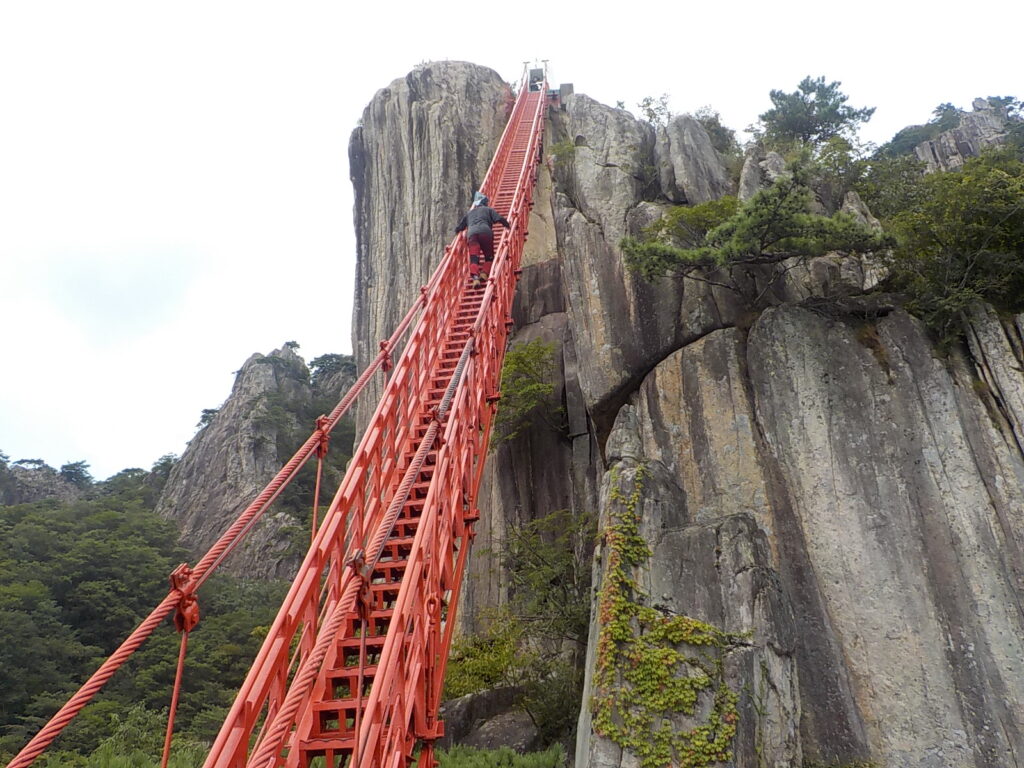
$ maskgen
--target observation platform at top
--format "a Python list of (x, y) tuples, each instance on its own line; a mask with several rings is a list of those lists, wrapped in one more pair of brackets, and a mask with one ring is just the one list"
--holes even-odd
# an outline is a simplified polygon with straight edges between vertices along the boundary
[[(574, 93), (574, 87), (572, 83), (563, 83), (557, 88), (549, 88), (547, 92), (548, 102), (554, 106), (561, 107), (565, 98)], [(529, 70), (528, 75), (528, 91), (535, 92), (543, 88), (546, 81), (546, 76), (545, 69), (541, 68), (534, 68)]]

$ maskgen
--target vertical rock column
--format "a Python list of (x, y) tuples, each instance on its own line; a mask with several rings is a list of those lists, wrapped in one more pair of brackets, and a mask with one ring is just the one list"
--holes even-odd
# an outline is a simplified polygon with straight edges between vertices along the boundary
[[(1020, 485), (1005, 482), (1022, 470), (1020, 449), (1005, 440), (977, 395), (962, 361), (938, 359), (919, 325), (903, 312), (895, 312), (860, 331), (798, 308), (784, 307), (766, 311), (751, 332), (748, 354), (759, 419), (791, 501), (792, 515), (829, 621), (826, 631), (840, 653), (831, 659), (808, 654), (815, 638), (804, 629), (801, 675), (805, 707), (822, 695), (815, 669), (846, 668), (849, 695), (862, 721), (870, 759), (893, 765), (927, 768), (956, 765), (990, 768), (1019, 764), (1024, 756), (1024, 618), (1013, 566), (1020, 556), (1014, 533), (1024, 527), (1024, 502)], [(805, 722), (805, 737), (825, 759), (846, 758), (826, 734), (827, 720)], [(987, 474), (1001, 466), (1001, 480)]]
[[(714, 627), (719, 642), (702, 650), (716, 658), (726, 690), (735, 698), (735, 709), (727, 720), (736, 729), (727, 746), (735, 766), (799, 765), (801, 754), (799, 733), (800, 703), (795, 654), (795, 631), (792, 616), (773, 569), (773, 557), (765, 531), (773, 530), (767, 480), (761, 466), (751, 403), (746, 393), (741, 341), (735, 329), (718, 331), (668, 357), (645, 380), (638, 393), (620, 411), (606, 449), (609, 468), (602, 486), (601, 531), (611, 531), (623, 514), (636, 514), (639, 534), (650, 552), (635, 572), (641, 608), (656, 610), (665, 622), (683, 616)], [(625, 766), (638, 764), (638, 745), (624, 749), (591, 712), (592, 696), (603, 696), (599, 674), (608, 611), (602, 607), (594, 613), (587, 684), (578, 734), (577, 765)], [(664, 713), (679, 735), (704, 726), (714, 735), (719, 702), (710, 690), (702, 691), (690, 715)], [(603, 596), (614, 582), (613, 559), (606, 533), (597, 560), (598, 584)], [(630, 494), (623, 481), (640, 473), (643, 477), (632, 511), (621, 501)], [(658, 630), (642, 622), (631, 629), (639, 638)], [(697, 673), (680, 669), (680, 680)]]
[[(459, 220), (471, 204), (473, 191), (483, 180), (506, 122), (511, 92), (499, 75), (490, 69), (463, 62), (427, 63), (378, 92), (364, 111), (360, 127), (353, 132), (349, 145), (351, 177), (355, 190), (354, 216), (357, 241), (357, 260), (353, 328), (353, 349), (359, 371), (378, 353), (378, 341), (388, 338), (439, 262)], [(357, 405), (357, 429), (361, 431), (375, 407), (383, 385), (376, 379)]]

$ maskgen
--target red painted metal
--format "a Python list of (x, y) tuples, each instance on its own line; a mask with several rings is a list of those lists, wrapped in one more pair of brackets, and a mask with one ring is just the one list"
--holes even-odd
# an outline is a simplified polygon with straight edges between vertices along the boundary
[[(426, 290), (423, 314), (407, 342), (336, 497), (325, 514), (312, 547), (207, 760), (205, 768), (307, 766), (319, 756), (326, 766), (398, 766), (407, 764), (418, 739), (428, 750), (443, 731), (437, 712), (473, 519), (477, 519), (476, 496), (485, 458), (494, 406), (487, 398), (497, 390), (538, 161), (544, 111), (544, 91), (521, 93), (482, 189), (512, 225), (499, 239), (494, 268), (484, 290), (472, 290), (466, 283), (468, 256), (463, 238), (453, 240)], [(361, 614), (358, 594), (368, 586), (373, 598)], [(266, 724), (251, 743), (259, 722)], [(368, 610), (367, 632), (360, 631)], [(294, 662), (288, 650), (300, 649)]]
[[(181, 587), (187, 584), (188, 592), (194, 592), (208, 577), (251, 529), (282, 491), (323, 443), (325, 438), (349, 410), (375, 373), (390, 366), (390, 354), (383, 350), (366, 368), (349, 391), (329, 415), (318, 420), (318, 428), (206, 554), (181, 585), (172, 582), (172, 588), (164, 598), (117, 649), (10, 762), (6, 768), (27, 768), (53, 741), (60, 733), (102, 688), (124, 663), (148, 638), (170, 613), (178, 607), (184, 594)], [(425, 304), (424, 294), (409, 310), (386, 344), (397, 344), (402, 340)], [(182, 571), (183, 565), (174, 573)]]
[[(540, 152), (546, 91), (521, 91), (481, 189), (512, 226), (501, 235), (490, 277), (482, 288), (469, 287), (466, 240), (458, 237), (450, 243), (437, 270), (390, 339), (381, 342), (379, 354), (329, 416), (321, 418), (309, 439), (194, 568), (180, 567), (168, 596), (7, 767), (27, 767), (172, 610), (185, 637), (198, 618), (194, 592), (224, 560), (313, 454), (322, 460), (330, 432), (377, 370), (389, 372), (386, 388), (332, 502), (314, 530), (312, 545), (204, 764), (204, 768), (306, 766), (320, 756), (326, 768), (395, 768), (409, 764), (415, 742), (422, 742), (420, 765), (432, 767), (432, 742), (444, 733), (437, 710), (473, 524), (480, 517), (475, 498), (484, 466)], [(395, 348), (404, 348), (396, 365), (390, 355)]]
[(181, 690), (188, 642), (189, 630), (182, 630), (171, 703), (168, 716), (168, 721), (166, 729), (161, 761), (161, 768), (167, 768), (169, 761), (174, 728), (174, 723)]

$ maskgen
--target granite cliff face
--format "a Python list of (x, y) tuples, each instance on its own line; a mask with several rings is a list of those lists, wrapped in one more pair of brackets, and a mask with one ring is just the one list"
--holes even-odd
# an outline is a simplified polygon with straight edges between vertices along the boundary
[(10, 505), (30, 503), (46, 499), (53, 499), (63, 502), (72, 502), (82, 498), (83, 490), (62, 476), (57, 470), (37, 460), (8, 463), (5, 456), (0, 456), (0, 505)]
[[(267, 355), (253, 354), (239, 370), (230, 396), (212, 418), (202, 427), (173, 468), (157, 504), (157, 513), (175, 521), (181, 531), (181, 541), (195, 555), (202, 555), (254, 499), (315, 427), (315, 417), (329, 410), (352, 382), (351, 372), (341, 371), (313, 384), (304, 361), (288, 345)], [(258, 577), (289, 577), (294, 571), (308, 547), (308, 511), (298, 503), (299, 499), (287, 494), (261, 519), (256, 528), (224, 564), (230, 572)], [(351, 446), (341, 444), (342, 430), (337, 428), (332, 435), (331, 453), (336, 463), (351, 453)], [(325, 477), (337, 480), (337, 468), (332, 466)], [(298, 493), (298, 486), (288, 493)]]
[(985, 99), (975, 99), (972, 112), (961, 114), (959, 127), (942, 133), (934, 139), (923, 142), (915, 148), (915, 154), (920, 161), (925, 163), (929, 171), (941, 170), (945, 171), (959, 169), (967, 159), (978, 155), (986, 148), (1002, 144), (1007, 136), (1007, 125), (1005, 117)]
[[(969, 349), (940, 357), (917, 322), (884, 296), (862, 295), (876, 281), (868, 264), (832, 256), (820, 258), (764, 292), (764, 308), (752, 312), (729, 286), (678, 278), (647, 284), (624, 270), (617, 242), (649, 222), (672, 201), (698, 202), (729, 191), (724, 167), (698, 124), (681, 118), (661, 132), (627, 114), (576, 94), (550, 115), (545, 143), (570, 142), (576, 149), (543, 165), (515, 311), (515, 343), (538, 338), (553, 342), (567, 429), (535, 429), (493, 451), (480, 499), (483, 512), (461, 608), (468, 632), (479, 610), (506, 598), (508, 581), (493, 558), (509, 528), (560, 509), (596, 515), (604, 532), (622, 515), (626, 486), (641, 470), (645, 480), (637, 509), (650, 556), (631, 571), (651, 606), (668, 615), (684, 614), (750, 638), (720, 658), (725, 681), (737, 697), (738, 724), (730, 765), (775, 767), (872, 761), (880, 766), (992, 768), (1024, 764), (1024, 451), (1024, 317), (1006, 319), (980, 307), (973, 321)], [(465, 64), (431, 64), (429, 99), (400, 82), (377, 95), (353, 144), (362, 155), (385, 156), (410, 130), (404, 119), (452, 96), (451, 122), (422, 146), (411, 173), (422, 188), (450, 184), (450, 140), (485, 165), (493, 146), (461, 122), (491, 111), (497, 138), (503, 101), (494, 74)], [(382, 222), (396, 210), (411, 218), (401, 232), (457, 219), (464, 197), (409, 198), (381, 172), (357, 178), (361, 275), (386, 274), (396, 240)], [(357, 282), (356, 348), (362, 365), (413, 298), (421, 277), (384, 295), (375, 283)], [(577, 743), (577, 766), (639, 766), (637, 757), (594, 730), (590, 706), (601, 624), (595, 610)], [(748, 159), (739, 190), (747, 197), (777, 169), (768, 157)], [(610, 570), (609, 547), (605, 538), (595, 552), (596, 591)], [(413, 258), (425, 275), (440, 256), (440, 247)], [(843, 296), (826, 311), (814, 299)], [(404, 108), (385, 109), (403, 91)], [(495, 83), (469, 93), (465, 83)], [(857, 199), (843, 203), (867, 217)], [(757, 273), (738, 278), (760, 287)]]
[[(425, 64), (377, 93), (362, 115), (361, 125), (352, 134), (349, 145), (350, 173), (355, 192), (355, 219), (357, 242), (356, 288), (353, 323), (353, 351), (360, 371), (378, 352), (378, 342), (388, 338), (434, 270), (477, 186), (482, 182), (503, 129), (513, 97), (506, 83), (494, 71), (458, 62)], [(375, 378), (357, 404), (357, 424), (365, 425), (379, 397), (382, 385)]]

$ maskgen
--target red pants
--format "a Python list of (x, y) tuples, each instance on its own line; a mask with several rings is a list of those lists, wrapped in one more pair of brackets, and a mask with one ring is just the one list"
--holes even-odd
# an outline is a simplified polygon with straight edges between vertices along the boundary
[(479, 275), (485, 278), (489, 275), (494, 256), (493, 239), (491, 232), (473, 234), (468, 237), (468, 244), (470, 264), (469, 270), (471, 277)]

